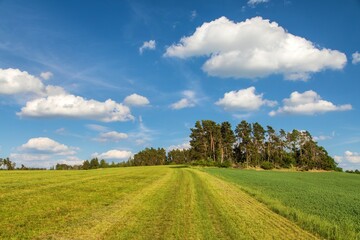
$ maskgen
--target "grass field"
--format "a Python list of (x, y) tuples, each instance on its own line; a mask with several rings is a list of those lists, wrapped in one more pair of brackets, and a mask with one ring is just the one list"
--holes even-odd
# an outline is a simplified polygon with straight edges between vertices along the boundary
[(304, 228), (312, 232), (316, 232), (326, 239), (360, 239), (360, 176), (353, 174), (330, 172), (296, 172), (264, 171), (225, 169), (209, 169), (203, 169), (209, 173), (230, 182), (237, 184), (240, 188), (264, 203), (274, 211), (297, 223)]
[[(209, 173), (200, 169), (177, 166), (161, 166), (157, 167), (141, 167), (106, 169), (83, 171), (0, 171), (0, 239), (172, 239), (317, 239), (315, 235), (301, 228), (291, 220), (276, 213), (259, 200), (259, 196), (281, 202), (278, 195), (270, 195), (258, 188), (256, 182), (251, 183), (251, 171), (241, 171), (214, 169), (206, 169)], [(355, 181), (358, 185), (358, 179), (348, 178), (344, 175), (338, 175), (346, 181)], [(354, 194), (353, 203), (359, 203), (358, 194)], [(247, 194), (250, 190), (255, 190), (262, 195)], [(347, 213), (349, 221), (357, 222), (350, 217), (356, 215)], [(347, 207), (357, 212), (359, 207)], [(243, 173), (249, 177), (235, 177)], [(303, 173), (296, 173), (295, 178)], [(319, 202), (321, 208), (324, 202)]]

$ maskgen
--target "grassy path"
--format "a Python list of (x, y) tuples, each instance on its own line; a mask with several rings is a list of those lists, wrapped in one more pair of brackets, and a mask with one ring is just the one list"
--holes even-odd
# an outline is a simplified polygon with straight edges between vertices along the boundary
[[(2, 203), (9, 202), (13, 214), (8, 213), (9, 208), (0, 207), (0, 238), (27, 239), (181, 239), (316, 239), (316, 237), (303, 230), (290, 221), (276, 214), (232, 184), (197, 169), (174, 167), (141, 167), (137, 168), (113, 169), (98, 171), (75, 171), (65, 176), (61, 174), (55, 178), (47, 179), (43, 177), (41, 182), (38, 178), (33, 179), (28, 175), (24, 176), (28, 181), (28, 187), (23, 186), (24, 183), (19, 183), (21, 190), (15, 191), (16, 180), (10, 181), (11, 175), (7, 178), (11, 183), (7, 185), (0, 184), (0, 191), (10, 185), (13, 191), (0, 192), (0, 199)], [(27, 200), (25, 204), (19, 206), (19, 199)]]

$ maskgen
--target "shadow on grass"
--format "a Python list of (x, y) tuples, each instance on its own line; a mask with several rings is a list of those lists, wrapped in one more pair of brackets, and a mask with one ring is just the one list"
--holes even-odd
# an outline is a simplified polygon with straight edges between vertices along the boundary
[(170, 168), (189, 168), (189, 166), (187, 165), (177, 165), (173, 166), (170, 166)]

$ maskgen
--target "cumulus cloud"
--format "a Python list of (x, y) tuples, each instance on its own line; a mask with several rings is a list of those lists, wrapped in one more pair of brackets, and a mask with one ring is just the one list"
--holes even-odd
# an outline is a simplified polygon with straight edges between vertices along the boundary
[(105, 122), (126, 121), (134, 119), (128, 107), (109, 99), (104, 102), (100, 102), (95, 100), (88, 100), (79, 96), (69, 95), (59, 95), (55, 96), (49, 96), (44, 98), (40, 98), (27, 102), (25, 106), (16, 114), (22, 117), (32, 117), (36, 118), (49, 117), (62, 117), (97, 120)]
[(149, 104), (150, 103), (148, 99), (145, 97), (134, 93), (128, 96), (124, 99), (124, 104), (130, 106), (145, 106)]
[(349, 162), (354, 163), (360, 163), (360, 153), (348, 151), (345, 151), (344, 155), (344, 159)]
[(92, 154), (92, 157), (96, 157), (100, 159), (111, 160), (126, 160), (132, 156), (132, 154), (130, 151), (118, 150), (109, 150), (109, 151), (102, 153), (101, 154), (97, 153)]
[(168, 147), (168, 151), (175, 150), (186, 150), (191, 148), (190, 143), (191, 142), (184, 142), (184, 143), (177, 145), (172, 145)]
[(81, 159), (75, 156), (61, 156), (49, 154), (31, 153), (13, 153), (9, 156), (12, 161), (13, 161), (19, 166), (23, 163), (26, 167), (30, 167), (49, 168), (54, 166), (58, 163), (62, 164), (75, 165), (80, 165), (84, 162)]
[(348, 150), (347, 152), (346, 150), (342, 156), (334, 156), (334, 160), (342, 167), (346, 168), (347, 169), (359, 169), (360, 167), (360, 153), (356, 152), (353, 152)]
[(256, 94), (256, 90), (255, 87), (249, 87), (249, 88), (236, 91), (232, 91), (225, 93), (223, 98), (219, 99), (215, 104), (222, 107), (226, 110), (243, 111), (254, 111), (258, 110), (261, 106), (268, 106), (272, 107), (276, 105), (277, 103), (276, 101), (272, 101), (264, 99), (263, 98), (263, 94)]
[(76, 153), (75, 149), (55, 141), (49, 138), (45, 137), (39, 137), (37, 138), (33, 138), (29, 139), (27, 143), (23, 144), (20, 148), (21, 151), (28, 152), (47, 153), (51, 153), (59, 155), (72, 155)]
[(7, 69), (0, 69), (0, 94), (7, 95), (25, 94), (29, 94), (35, 96), (49, 96), (53, 95), (64, 94), (65, 90), (59, 86), (55, 86), (49, 85), (45, 86), (41, 80), (25, 71), (22, 71), (18, 69), (9, 68)]
[[(98, 120), (105, 122), (124, 121), (133, 120), (133, 118), (128, 107), (122, 104), (109, 99), (104, 102), (100, 102), (95, 100), (88, 100), (81, 97), (68, 94), (61, 86), (46, 85), (38, 78), (28, 73), (28, 72), (17, 69), (7, 68), (9, 69), (0, 69), (0, 95), (24, 95), (27, 101), (25, 105), (16, 115), (26, 117), (66, 117)], [(48, 79), (52, 76), (52, 72), (41, 72), (41, 78)], [(140, 99), (141, 96), (137, 95), (139, 99), (137, 103), (142, 100), (144, 104), (144, 99)]]
[(156, 42), (155, 40), (151, 40), (149, 41), (145, 41), (141, 47), (139, 49), (140, 54), (142, 54), (144, 50), (148, 49), (149, 50), (154, 50), (156, 47)]
[(287, 80), (307, 80), (311, 73), (319, 72), (325, 69), (342, 69), (346, 63), (346, 55), (336, 50), (332, 50), (324, 48), (320, 49), (316, 47), (313, 43), (306, 39), (289, 33), (275, 22), (271, 22), (260, 17), (255, 17), (242, 22), (233, 22), (225, 17), (221, 17), (211, 22), (206, 22), (201, 26), (197, 28), (193, 35), (181, 38), (180, 42), (167, 48), (164, 56), (171, 57), (186, 58), (196, 56), (206, 56), (210, 58), (204, 63), (202, 68), (209, 76), (240, 78), (258, 78), (267, 76), (273, 74), (282, 74)]
[(46, 96), (50, 96), (63, 95), (68, 93), (62, 88), (63, 87), (58, 86), (49, 85), (45, 87), (45, 90), (43, 94), (42, 95)]
[(193, 107), (196, 105), (197, 101), (195, 92), (190, 90), (187, 90), (182, 92), (183, 98), (176, 102), (170, 105), (171, 108), (176, 110), (180, 109)]
[(28, 93), (32, 93), (40, 95), (44, 92), (45, 87), (41, 80), (33, 76), (25, 71), (21, 71), (18, 69), (9, 68), (7, 69), (0, 69), (0, 94), (11, 95), (11, 94)]
[(355, 64), (359, 63), (360, 61), (360, 53), (356, 51), (356, 52), (352, 54), (352, 63)]
[(17, 152), (11, 153), (9, 157), (18, 165), (23, 164), (28, 167), (43, 167), (48, 168), (55, 165), (57, 163), (64, 163), (72, 165), (83, 163), (78, 157), (74, 156), (77, 152), (78, 148), (65, 145), (54, 140), (46, 137), (30, 138), (26, 143), (17, 148)]
[(41, 78), (45, 80), (48, 80), (53, 77), (53, 73), (52, 73), (48, 71), (49, 72), (42, 72), (40, 75)]
[(269, 2), (269, 0), (250, 0), (246, 3), (250, 6), (253, 7), (258, 4), (263, 3)]
[(322, 100), (321, 96), (314, 91), (310, 90), (303, 93), (295, 92), (291, 93), (290, 98), (283, 99), (283, 106), (279, 108), (275, 111), (271, 111), (268, 115), (273, 116), (280, 114), (288, 114), (309, 115), (313, 115), (318, 114), (335, 111), (345, 111), (353, 109), (350, 104), (340, 105), (336, 105), (326, 100)]
[(74, 165), (82, 165), (84, 161), (84, 160), (81, 159), (75, 156), (68, 156), (68, 157), (60, 159), (59, 158), (56, 162), (61, 164)]
[(112, 141), (113, 142), (117, 142), (124, 139), (128, 138), (128, 136), (127, 134), (114, 131), (109, 131), (111, 132), (105, 132), (100, 134), (99, 137), (98, 137), (94, 139), (95, 141), (104, 142)]

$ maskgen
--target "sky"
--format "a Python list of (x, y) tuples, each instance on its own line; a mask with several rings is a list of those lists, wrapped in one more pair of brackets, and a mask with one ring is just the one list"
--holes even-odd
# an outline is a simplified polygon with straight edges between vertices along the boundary
[(19, 165), (49, 168), (57, 163), (78, 164), (87, 159), (97, 157), (116, 162), (126, 161), (129, 157), (146, 147), (162, 147), (168, 150), (188, 148), (190, 130), (197, 120), (209, 119), (218, 122), (229, 121), (234, 127), (243, 120), (272, 126), (277, 130), (308, 130), (312, 135), (344, 169), (360, 169), (360, 96), (360, 2), (355, 0), (338, 1), (253, 0), (191, 1), (70, 1), (0, 0), (0, 157), (8, 157)]

